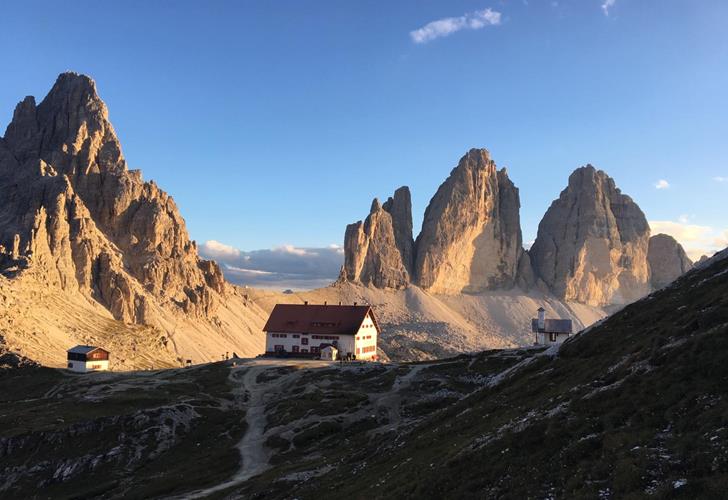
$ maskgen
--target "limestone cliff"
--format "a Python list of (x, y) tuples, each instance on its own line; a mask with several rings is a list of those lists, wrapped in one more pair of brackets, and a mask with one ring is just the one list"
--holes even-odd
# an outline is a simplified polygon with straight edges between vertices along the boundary
[[(463, 292), (474, 293), (497, 288), (509, 288), (516, 284), (519, 265), (523, 254), (519, 210), (520, 206), (518, 190), (510, 180), (505, 169), (498, 170), (486, 149), (471, 149), (460, 161), (432, 198), (425, 212), (421, 233), (416, 240), (415, 274), (418, 285), (435, 293), (455, 294)], [(528, 263), (524, 260), (520, 263), (525, 269)]]
[(5, 202), (0, 209), (4, 223), (0, 226), (0, 242), (5, 248), (4, 268), (23, 267), (32, 262), (47, 268), (49, 281), (64, 288), (77, 287), (108, 307), (116, 319), (137, 323), (147, 322), (147, 294), (189, 313), (205, 315), (214, 307), (212, 291), (223, 293), (221, 272), (217, 266), (200, 260), (173, 200), (152, 182), (143, 182), (139, 171), (129, 171), (105, 106), (97, 94), (94, 82), (89, 77), (66, 72), (60, 76), (46, 98), (37, 107), (33, 98), (28, 97), (18, 105), (0, 148), (0, 186)]
[[(196, 329), (225, 330), (226, 345), (236, 346), (236, 332), (245, 328), (241, 324), (222, 327), (217, 312), (226, 295), (237, 293), (228, 290), (217, 263), (201, 260), (174, 201), (153, 182), (144, 182), (139, 171), (128, 169), (119, 141), (109, 120), (107, 108), (97, 93), (95, 83), (86, 76), (73, 73), (61, 74), (48, 95), (37, 106), (34, 97), (27, 97), (16, 107), (13, 118), (0, 142), (0, 261), (0, 274), (10, 279), (8, 287), (26, 278), (37, 285), (81, 296), (102, 306), (115, 319), (127, 324), (152, 325), (171, 335), (183, 328), (183, 322), (191, 318), (203, 320)], [(12, 325), (13, 318), (3, 316)]]
[(558, 298), (593, 305), (624, 304), (634, 301), (650, 291), (650, 275), (647, 257), (650, 230), (646, 218), (636, 203), (617, 188), (614, 181), (604, 172), (588, 165), (574, 171), (569, 178), (568, 186), (552, 204), (539, 225), (537, 237), (529, 252), (537, 275)]
[(648, 260), (651, 272), (651, 281), (653, 289), (659, 289), (669, 284), (683, 274), (692, 269), (693, 264), (685, 252), (682, 246), (671, 236), (664, 234), (658, 234), (651, 237), (649, 241), (648, 254)]
[(346, 229), (344, 246), (345, 254), (344, 275), (346, 280), (374, 286), (380, 288), (404, 288), (409, 284), (413, 255), (411, 204), (409, 189), (401, 186), (383, 206), (375, 197), (370, 210), (370, 213), (365, 220), (348, 225)]

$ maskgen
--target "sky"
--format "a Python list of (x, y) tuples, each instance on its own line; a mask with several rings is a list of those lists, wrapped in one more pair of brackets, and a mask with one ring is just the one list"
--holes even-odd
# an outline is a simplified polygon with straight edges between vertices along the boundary
[(0, 84), (0, 131), (10, 121), (15, 104), (28, 94), (43, 98), (60, 72), (71, 70), (91, 75), (107, 105), (130, 167), (140, 169), (175, 198), (191, 234), (206, 255), (220, 259), (241, 283), (265, 278), (274, 286), (296, 286), (337, 275), (345, 226), (366, 216), (373, 197), (384, 199), (405, 184), (412, 190), (415, 233), (431, 197), (467, 149), (484, 146), (520, 189), (524, 243), (534, 240), (539, 221), (574, 169), (588, 162), (605, 171), (642, 207), (654, 232), (676, 235), (693, 259), (728, 245), (728, 5), (724, 0), (603, 0), (293, 1), (28, 2), (5, 4), (0, 22), (0, 43), (4, 54)]

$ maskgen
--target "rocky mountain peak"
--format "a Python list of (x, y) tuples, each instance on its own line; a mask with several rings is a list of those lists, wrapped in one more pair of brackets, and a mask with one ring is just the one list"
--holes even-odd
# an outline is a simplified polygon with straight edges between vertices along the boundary
[(372, 202), (370, 209), (370, 214), (372, 214), (382, 210), (382, 206), (378, 199), (378, 198), (375, 197)]
[(382, 288), (404, 288), (409, 284), (412, 265), (413, 253), (411, 203), (409, 189), (402, 186), (382, 206), (376, 197), (373, 201), (369, 214), (365, 220), (348, 225), (346, 229), (344, 246), (345, 254), (345, 262), (342, 275), (346, 280)]
[(97, 93), (94, 81), (85, 75), (66, 73), (60, 75), (51, 90), (37, 107), (32, 97), (26, 97), (16, 108), (13, 119), (0, 143), (0, 192), (5, 202), (0, 209), (0, 247), (6, 249), (0, 258), (0, 271), (32, 266), (46, 269), (48, 281), (66, 289), (75, 289), (103, 304), (119, 320), (141, 323), (153, 321), (150, 305), (152, 301), (190, 313), (206, 315), (213, 309), (214, 293), (223, 291), (222, 275), (217, 265), (200, 260), (173, 200), (153, 183), (143, 182), (139, 171), (128, 171), (118, 139), (108, 117), (107, 108)]
[(520, 204), (518, 190), (509, 179), (505, 168), (499, 172), (487, 149), (471, 149), (461, 159), (431, 200), (425, 212), (421, 234), (417, 238), (415, 272), (419, 285), (436, 293), (479, 292), (500, 287), (509, 288), (516, 283), (519, 262), (522, 253), (519, 208)]
[(671, 236), (664, 234), (658, 234), (651, 237), (649, 241), (648, 254), (648, 260), (651, 272), (651, 282), (654, 289), (659, 289), (669, 284), (683, 274), (692, 269), (693, 264), (685, 252), (682, 246)]
[(536, 240), (529, 252), (536, 272), (551, 291), (561, 298), (596, 305), (630, 303), (649, 292), (649, 270), (647, 259), (649, 227), (643, 213), (630, 197), (622, 194), (611, 177), (591, 165), (576, 169), (570, 176), (567, 187), (551, 205), (540, 223)]

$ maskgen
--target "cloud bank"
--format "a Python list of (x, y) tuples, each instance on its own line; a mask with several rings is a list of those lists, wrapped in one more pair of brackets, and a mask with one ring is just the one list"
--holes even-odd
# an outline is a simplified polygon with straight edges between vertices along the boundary
[(420, 28), (409, 33), (411, 38), (414, 43), (421, 44), (443, 37), (448, 36), (464, 29), (477, 30), (487, 26), (492, 26), (499, 25), (501, 21), (501, 13), (489, 8), (482, 10), (456, 17), (445, 18), (433, 21)]
[(716, 252), (728, 247), (728, 229), (720, 230), (712, 227), (688, 223), (684, 217), (677, 221), (649, 221), (652, 235), (663, 233), (673, 236), (683, 247), (688, 255), (693, 261), (696, 261), (703, 255), (711, 256)]
[(306, 290), (327, 286), (337, 279), (344, 258), (342, 246), (334, 245), (323, 248), (303, 248), (287, 245), (274, 248), (246, 252), (214, 240), (210, 240), (199, 246), (199, 253), (205, 258), (216, 260), (220, 264), (226, 279), (232, 283), (259, 288), (282, 290), (288, 289), (297, 290)]

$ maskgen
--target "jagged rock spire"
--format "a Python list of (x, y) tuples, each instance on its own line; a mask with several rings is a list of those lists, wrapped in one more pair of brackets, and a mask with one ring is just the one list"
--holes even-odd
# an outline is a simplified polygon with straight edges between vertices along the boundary
[(0, 197), (5, 201), (0, 207), (0, 247), (7, 249), (0, 258), (0, 268), (34, 265), (45, 269), (49, 283), (80, 291), (107, 307), (116, 318), (128, 322), (145, 323), (154, 321), (152, 303), (205, 316), (215, 309), (215, 294), (225, 291), (222, 275), (218, 265), (200, 259), (173, 200), (153, 183), (143, 182), (138, 171), (129, 171), (121, 151), (121, 145), (109, 120), (107, 108), (97, 93), (95, 83), (88, 76), (65, 72), (60, 75), (48, 95), (36, 106), (34, 97), (26, 97), (16, 108), (13, 119), (0, 143)]
[(413, 255), (411, 205), (409, 190), (407, 187), (401, 187), (382, 206), (376, 197), (372, 203), (369, 215), (366, 219), (347, 226), (344, 246), (345, 254), (344, 275), (348, 281), (369, 284), (381, 288), (405, 288), (409, 283)]
[(509, 288), (516, 284), (519, 264), (523, 250), (519, 214), (520, 204), (518, 190), (510, 180), (505, 169), (498, 171), (488, 151), (484, 149), (471, 149), (459, 162), (433, 197), (425, 212), (422, 230), (416, 241), (415, 275), (418, 285), (437, 293), (479, 292), (496, 288)]
[(650, 229), (644, 214), (629, 196), (622, 194), (613, 181), (605, 172), (588, 165), (575, 170), (570, 176), (567, 187), (551, 205), (539, 225), (537, 238), (529, 252), (538, 276), (557, 297), (593, 305), (622, 304), (631, 302), (649, 293), (650, 279), (647, 257)]

